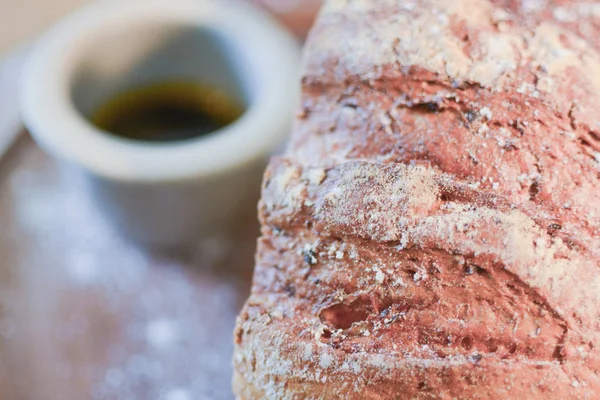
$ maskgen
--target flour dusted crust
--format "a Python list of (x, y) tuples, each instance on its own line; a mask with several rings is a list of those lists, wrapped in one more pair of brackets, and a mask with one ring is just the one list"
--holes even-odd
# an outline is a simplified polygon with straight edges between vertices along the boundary
[(306, 47), (302, 106), (287, 154), (272, 161), (265, 178), (260, 210), (262, 225), (253, 290), (239, 318), (235, 334), (234, 389), (239, 399), (595, 399), (600, 397), (600, 93), (600, 4), (595, 2), (536, 0), (377, 0), (330, 0), (325, 6)]

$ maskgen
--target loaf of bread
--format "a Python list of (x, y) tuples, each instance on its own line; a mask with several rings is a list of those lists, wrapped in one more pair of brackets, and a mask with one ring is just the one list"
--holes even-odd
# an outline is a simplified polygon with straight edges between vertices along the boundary
[(321, 13), (305, 50), (302, 107), (286, 154), (273, 160), (265, 175), (260, 211), (262, 226), (252, 292), (238, 320), (235, 336), (234, 391), (239, 399), (600, 399), (600, 4), (595, 1), (542, 0), (329, 0)]

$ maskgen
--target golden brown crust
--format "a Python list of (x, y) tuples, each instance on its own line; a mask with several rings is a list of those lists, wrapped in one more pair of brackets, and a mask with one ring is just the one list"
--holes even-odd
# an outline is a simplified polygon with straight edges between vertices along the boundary
[(304, 398), (594, 399), (600, 391), (600, 115), (594, 109), (600, 102), (600, 10), (594, 2), (573, 1), (443, 0), (402, 1), (332, 0), (328, 2), (308, 42), (303, 83), (303, 107), (286, 157), (273, 160), (266, 174), (261, 205), (262, 236), (259, 245), (253, 291), (239, 319), (236, 331), (235, 390), (239, 398), (299, 399)]

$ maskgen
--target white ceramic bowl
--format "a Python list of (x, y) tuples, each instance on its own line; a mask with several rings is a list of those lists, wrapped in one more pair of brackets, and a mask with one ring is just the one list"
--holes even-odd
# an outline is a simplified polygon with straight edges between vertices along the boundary
[[(41, 38), (34, 48), (24, 70), (20, 101), (23, 120), (36, 141), (47, 151), (83, 173), (94, 197), (117, 227), (132, 239), (145, 245), (168, 247), (191, 243), (198, 237), (219, 229), (236, 217), (236, 211), (254, 202), (266, 158), (288, 133), (298, 98), (299, 46), (290, 34), (268, 16), (249, 4), (219, 0), (109, 0), (95, 3), (67, 17)], [(164, 143), (148, 143), (125, 140), (98, 130), (85, 118), (104, 101), (121, 90), (166, 78), (197, 79), (224, 89), (247, 106), (247, 111), (239, 120), (219, 131), (188, 141)]]

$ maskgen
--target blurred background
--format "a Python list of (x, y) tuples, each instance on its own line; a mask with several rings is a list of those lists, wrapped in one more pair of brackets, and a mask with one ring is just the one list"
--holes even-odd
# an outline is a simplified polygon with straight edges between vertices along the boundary
[[(80, 7), (91, 0), (0, 0), (0, 58), (15, 46), (26, 42), (42, 32), (67, 13)], [(322, 0), (245, 0), (262, 5), (271, 11), (299, 36), (303, 38), (311, 25), (315, 14)]]
[[(207, 237), (185, 255), (161, 256), (133, 246), (115, 234), (76, 184), (62, 176), (55, 161), (42, 152), (26, 134), (21, 134), (8, 153), (0, 158), (0, 400), (151, 399), (178, 400), (207, 399), (230, 399), (232, 332), (237, 314), (249, 292), (258, 227), (255, 208), (240, 220), (232, 235)], [(67, 13), (85, 4), (87, 0), (0, 0), (0, 62), (17, 49), (26, 45)], [(253, 2), (265, 7), (302, 41), (310, 27), (321, 0), (239, 0)]]

